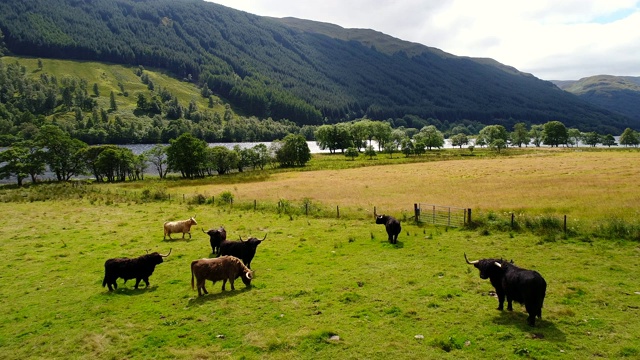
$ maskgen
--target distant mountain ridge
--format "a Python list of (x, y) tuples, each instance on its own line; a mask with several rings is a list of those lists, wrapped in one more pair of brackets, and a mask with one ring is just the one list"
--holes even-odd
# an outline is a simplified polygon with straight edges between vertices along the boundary
[(207, 87), (247, 114), (265, 118), (288, 119), (302, 125), (341, 122), (365, 116), (377, 120), (392, 119), (395, 125), (420, 126), (417, 118), (445, 127), (468, 121), (503, 125), (510, 130), (517, 121), (535, 124), (556, 120), (585, 131), (619, 133), (626, 127), (640, 128), (640, 122), (589, 104), (545, 81), (493, 60), (456, 56), (437, 49), (397, 39), (373, 30), (345, 29), (335, 25), (291, 18), (277, 19), (257, 16), (200, 0), (5, 0), (0, 3), (0, 26), (8, 50), (16, 55), (99, 61), (163, 68), (177, 76)]
[(603, 75), (597, 75), (583, 78), (575, 81), (553, 81), (558, 87), (579, 97), (585, 101), (591, 104), (628, 117), (640, 123), (640, 77)]

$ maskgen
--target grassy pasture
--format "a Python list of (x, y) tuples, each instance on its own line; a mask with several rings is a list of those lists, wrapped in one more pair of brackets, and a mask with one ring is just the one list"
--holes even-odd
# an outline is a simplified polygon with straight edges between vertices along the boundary
[[(640, 308), (638, 242), (570, 238), (549, 242), (528, 233), (461, 230), (417, 226), (405, 221), (398, 246), (388, 245), (383, 227), (368, 219), (372, 206), (394, 213), (403, 211), (420, 197), (432, 197), (434, 203), (458, 205), (504, 212), (516, 203), (522, 211), (555, 212), (581, 205), (586, 220), (603, 216), (598, 207), (614, 209), (621, 200), (637, 213), (637, 160), (638, 152), (559, 152), (540, 155), (388, 166), (329, 171), (274, 173), (257, 182), (213, 184), (174, 182), (170, 191), (216, 195), (225, 190), (246, 201), (309, 198), (318, 203), (339, 204), (357, 215), (339, 219), (281, 214), (216, 205), (190, 205), (181, 201), (138, 203), (131, 200), (101, 201), (82, 199), (26, 203), (0, 203), (4, 226), (0, 228), (0, 252), (3, 258), (0, 282), (0, 358), (101, 359), (288, 359), (292, 358), (331, 359), (396, 358), (400, 359), (519, 358), (635, 358), (640, 357), (638, 312)], [(199, 298), (190, 287), (189, 262), (210, 255), (208, 237), (199, 230), (225, 225), (230, 238), (268, 235), (252, 264), (257, 276), (249, 290), (238, 280), (236, 291), (221, 292), (221, 283), (207, 286), (211, 294)], [(472, 258), (503, 257), (540, 272), (549, 283), (542, 319), (534, 329), (527, 326), (524, 308), (515, 304), (513, 312), (499, 312), (488, 281), (479, 279), (477, 270), (463, 261), (464, 251)], [(164, 253), (173, 248), (172, 255), (156, 268), (149, 289), (134, 290), (132, 280), (111, 294), (101, 285), (106, 258), (143, 255), (147, 249)], [(193, 240), (162, 240), (162, 221), (182, 219), (195, 214), (199, 224), (192, 229)], [(403, 173), (403, 182), (389, 182), (397, 173)], [(425, 179), (436, 184), (424, 187)], [(389, 190), (395, 198), (382, 194)]]

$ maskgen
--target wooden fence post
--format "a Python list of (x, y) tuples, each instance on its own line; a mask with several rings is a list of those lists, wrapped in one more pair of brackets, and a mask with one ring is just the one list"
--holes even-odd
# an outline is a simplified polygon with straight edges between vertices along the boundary
[(568, 216), (564, 215), (564, 233), (568, 232), (567, 231), (567, 217)]
[(414, 210), (415, 220), (416, 224), (420, 222), (420, 209), (417, 203), (414, 203)]
[(340, 213), (339, 206), (335, 207), (337, 208), (337, 218), (340, 218)]
[(254, 212), (257, 208), (257, 200), (254, 199)]
[(511, 227), (513, 230), (514, 226), (514, 213), (512, 213), (511, 216)]

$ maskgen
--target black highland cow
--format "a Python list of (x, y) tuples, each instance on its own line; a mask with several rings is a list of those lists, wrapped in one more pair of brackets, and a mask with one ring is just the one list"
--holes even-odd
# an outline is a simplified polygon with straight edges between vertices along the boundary
[(163, 255), (156, 252), (135, 258), (115, 258), (106, 260), (104, 265), (105, 269), (105, 274), (102, 286), (108, 286), (109, 290), (117, 289), (117, 279), (122, 277), (125, 281), (136, 278), (135, 289), (137, 289), (141, 280), (144, 280), (147, 288), (149, 285), (149, 278), (153, 273), (155, 266), (163, 262), (163, 258), (169, 256), (171, 252), (171, 248), (167, 255)]
[(511, 263), (501, 259), (484, 259), (472, 261), (468, 260), (465, 252), (464, 256), (467, 263), (475, 266), (480, 272), (481, 279), (489, 279), (495, 290), (499, 300), (498, 310), (503, 310), (503, 304), (506, 297), (508, 303), (507, 310), (512, 311), (512, 300), (525, 305), (526, 310), (529, 315), (527, 321), (530, 326), (535, 326), (535, 317), (541, 318), (541, 314), (547, 285), (543, 277), (536, 271), (519, 268)]
[(236, 257), (242, 260), (242, 261), (250, 270), (250, 264), (255, 255), (257, 247), (261, 242), (265, 240), (267, 235), (265, 233), (265, 237), (261, 240), (254, 237), (249, 238), (245, 241), (240, 237), (240, 241), (230, 241), (226, 240), (221, 242), (220, 247), (220, 256), (227, 255)]
[(221, 252), (220, 246), (222, 242), (226, 240), (227, 235), (226, 231), (223, 226), (218, 229), (211, 229), (206, 232), (202, 229), (203, 232), (210, 236), (210, 244), (212, 249), (212, 253), (216, 255), (216, 257), (220, 255), (220, 250)]
[(376, 224), (384, 224), (388, 235), (388, 241), (392, 244), (397, 244), (397, 238), (401, 231), (401, 226), (400, 221), (393, 217), (388, 215), (378, 215), (374, 213), (375, 219)]

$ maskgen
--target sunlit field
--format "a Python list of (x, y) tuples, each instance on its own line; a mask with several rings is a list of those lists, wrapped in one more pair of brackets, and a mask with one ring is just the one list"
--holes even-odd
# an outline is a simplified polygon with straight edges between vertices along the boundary
[[(408, 216), (415, 202), (472, 208), (479, 218), (488, 219), (511, 212), (546, 215), (569, 214), (570, 222), (591, 223), (613, 218), (636, 224), (640, 201), (637, 184), (639, 151), (583, 151), (556, 150), (509, 156), (379, 166), (363, 165), (339, 170), (255, 172), (195, 181), (149, 181), (123, 184), (41, 188), (51, 200), (39, 201), (38, 187), (23, 189), (3, 188), (0, 208), (6, 226), (0, 227), (0, 247), (4, 270), (0, 274), (0, 358), (7, 359), (177, 359), (324, 359), (559, 358), (636, 358), (640, 356), (638, 311), (640, 307), (640, 288), (637, 284), (639, 243), (610, 236), (602, 239), (585, 233), (543, 236), (529, 232), (486, 228), (455, 229), (414, 224)], [(207, 284), (210, 294), (199, 298), (190, 285), (190, 261), (212, 255), (204, 230), (225, 225), (230, 239), (267, 236), (251, 265), (257, 274), (251, 289), (236, 281), (236, 291), (221, 292), (221, 283)], [(480, 279), (477, 270), (463, 261), (465, 252), (473, 259), (494, 257), (512, 260), (519, 266), (539, 271), (549, 283), (542, 318), (533, 329), (527, 325), (524, 307), (516, 305), (513, 312), (499, 312), (489, 281)], [(104, 260), (115, 257), (136, 257), (151, 251), (165, 252), (173, 251), (151, 276), (149, 288), (133, 289), (134, 281), (118, 281), (119, 289), (111, 293), (101, 286)], [(398, 246), (388, 245), (383, 226), (373, 224), (373, 207), (404, 219)], [(192, 228), (192, 239), (163, 241), (162, 223), (195, 215), (199, 224)], [(260, 205), (278, 203), (304, 203), (330, 210), (309, 215)], [(231, 192), (234, 204), (192, 202), (195, 195), (218, 197)], [(171, 193), (171, 200), (149, 201), (139, 197), (145, 190)], [(338, 162), (338, 155), (314, 158), (313, 162)], [(340, 219), (329, 211), (338, 205), (342, 211)], [(70, 191), (69, 196), (54, 195), (55, 191)]]
[[(276, 202), (282, 199), (295, 202), (308, 201), (320, 203), (330, 208), (338, 206), (342, 208), (371, 213), (375, 207), (380, 211), (397, 215), (404, 213), (412, 215), (414, 203), (441, 205), (463, 208), (470, 208), (479, 213), (494, 212), (500, 214), (517, 214), (567, 216), (570, 223), (590, 223), (614, 217), (634, 222), (640, 216), (640, 189), (637, 184), (640, 177), (640, 152), (636, 149), (610, 151), (554, 150), (549, 149), (512, 156), (502, 156), (491, 158), (449, 160), (332, 170), (281, 172), (262, 176), (253, 181), (245, 181), (250, 175), (237, 177), (239, 182), (211, 180), (204, 182), (184, 182), (170, 183), (168, 191), (176, 196), (199, 194), (207, 196), (216, 196), (223, 192), (231, 192), (236, 202), (268, 201)], [(330, 163), (339, 160), (347, 162), (342, 155), (317, 155), (313, 161)], [(141, 184), (114, 185), (114, 187), (141, 188)], [(387, 155), (379, 155), (383, 160)]]

